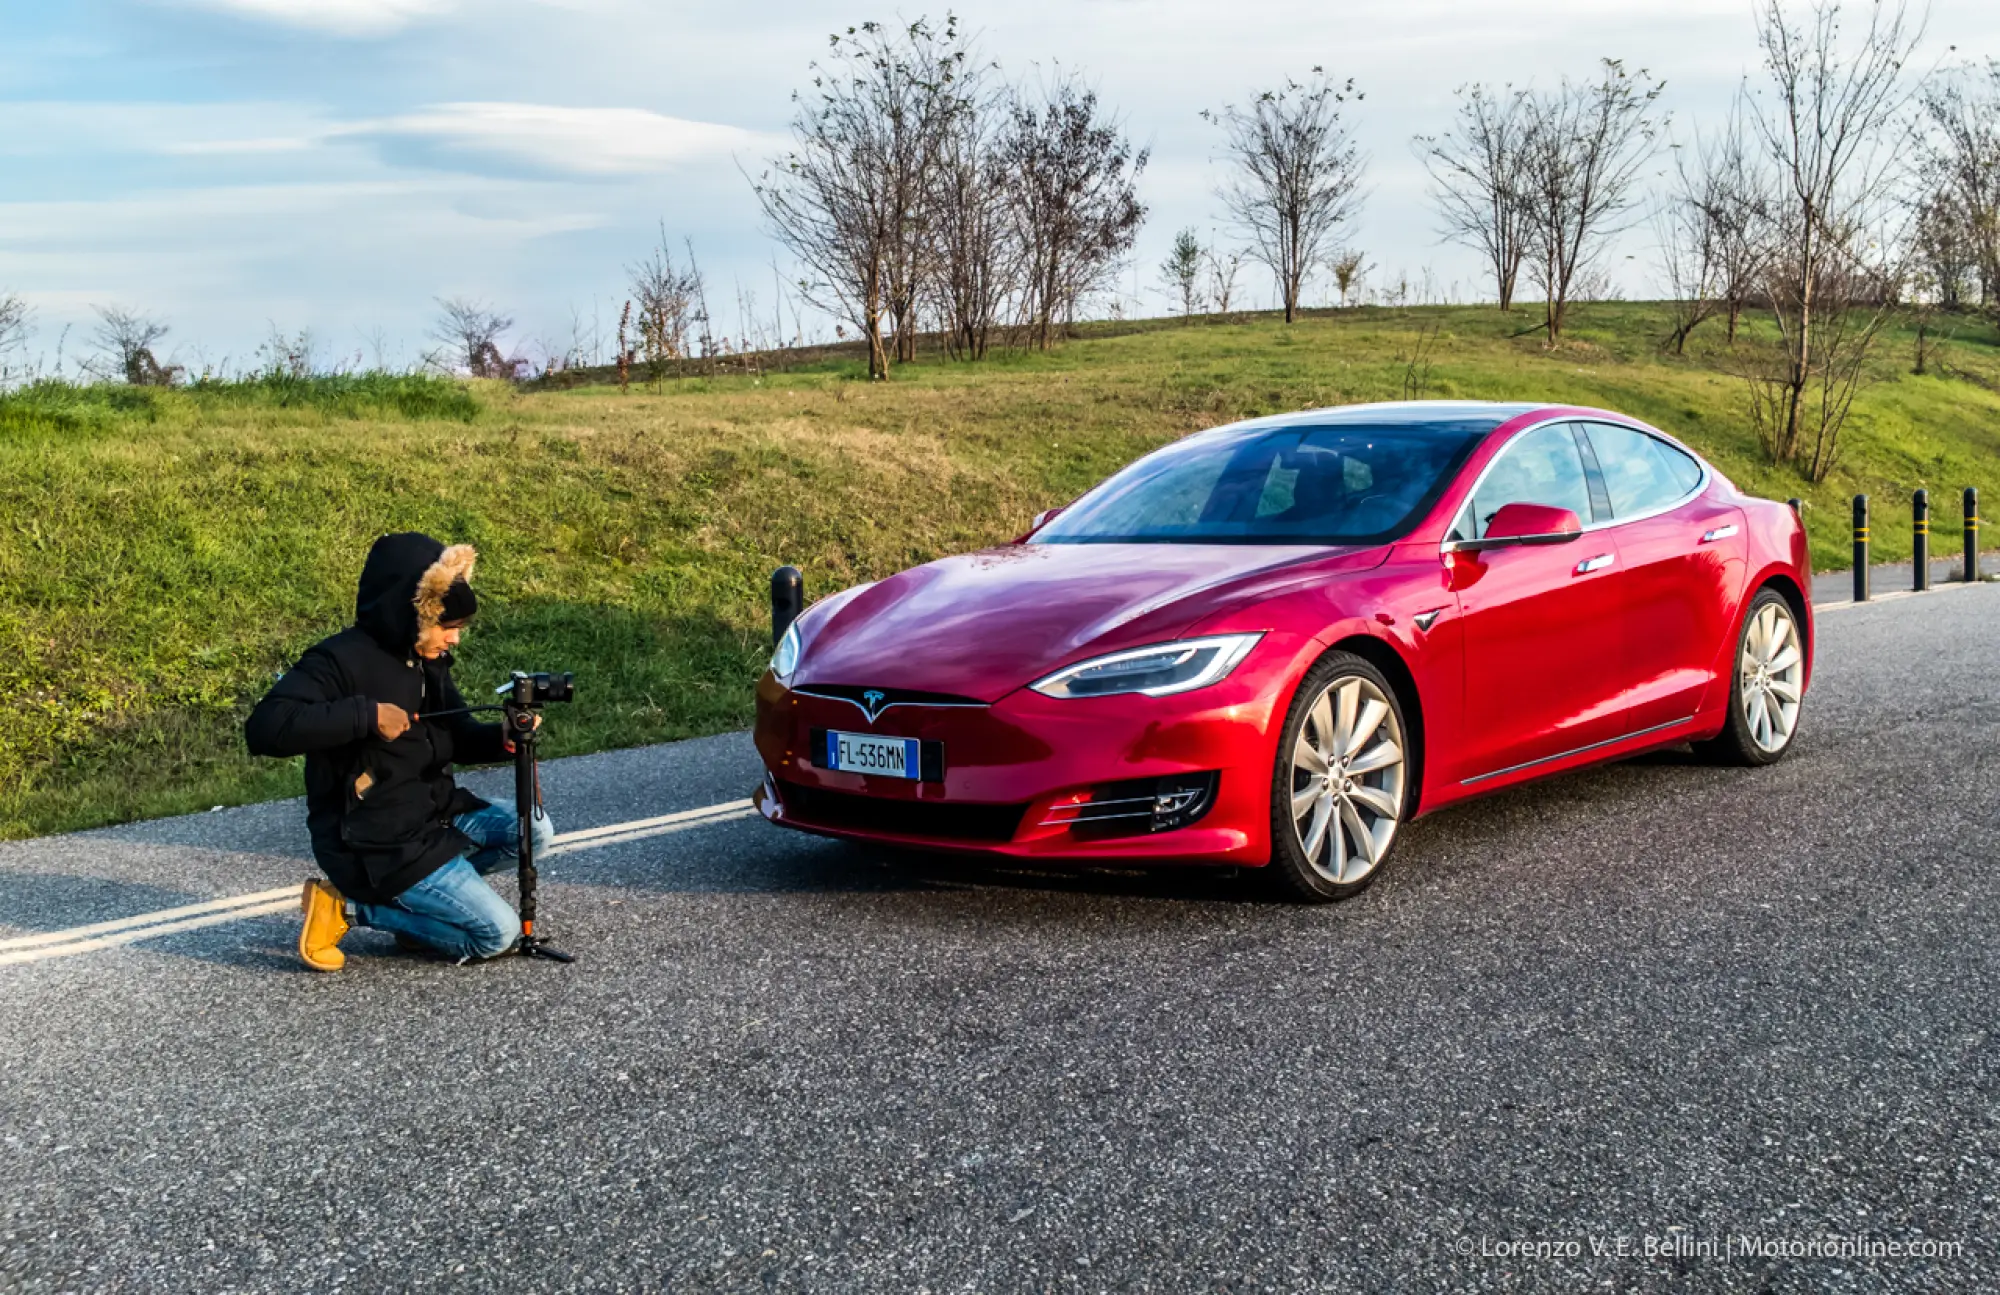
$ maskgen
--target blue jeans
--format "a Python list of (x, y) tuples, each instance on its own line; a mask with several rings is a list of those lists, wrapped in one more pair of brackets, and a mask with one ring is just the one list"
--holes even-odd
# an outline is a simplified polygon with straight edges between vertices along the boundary
[[(354, 904), (353, 924), (401, 934), (460, 961), (493, 957), (508, 951), (522, 932), (519, 919), (512, 907), (481, 878), (516, 865), (519, 853), (515, 803), (498, 799), (485, 808), (456, 816), (453, 825), (476, 843), (472, 854), (459, 856), (385, 904)], [(539, 860), (553, 843), (554, 830), (545, 812), (538, 808), (532, 820), (533, 846)]]

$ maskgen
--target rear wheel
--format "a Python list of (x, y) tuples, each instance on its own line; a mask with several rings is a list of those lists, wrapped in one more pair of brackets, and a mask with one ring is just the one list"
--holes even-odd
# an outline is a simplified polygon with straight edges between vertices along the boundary
[(1805, 663), (1803, 639), (1790, 603), (1774, 589), (1764, 588), (1755, 596), (1744, 622), (1731, 681), (1727, 723), (1717, 738), (1694, 744), (1698, 754), (1711, 762), (1739, 766), (1765, 766), (1783, 757), (1793, 740), (1800, 713)]
[(1314, 664), (1297, 691), (1282, 732), (1273, 776), (1271, 879), (1287, 897), (1310, 902), (1334, 901), (1359, 892), (1375, 878), (1392, 846), (1406, 806), (1409, 762), (1403, 715), (1395, 689), (1377, 668), (1357, 655), (1333, 651)]

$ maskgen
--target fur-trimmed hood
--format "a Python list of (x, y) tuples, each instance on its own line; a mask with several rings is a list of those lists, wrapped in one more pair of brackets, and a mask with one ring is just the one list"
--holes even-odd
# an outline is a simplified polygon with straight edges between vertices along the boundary
[[(469, 582), (477, 559), (474, 548), (464, 544), (448, 546), (423, 533), (405, 532), (382, 536), (372, 546), (359, 579), (356, 603), (356, 625), (394, 654), (405, 655), (412, 650), (421, 631), (446, 619), (447, 602), (469, 602)], [(454, 595), (454, 585), (466, 585)]]

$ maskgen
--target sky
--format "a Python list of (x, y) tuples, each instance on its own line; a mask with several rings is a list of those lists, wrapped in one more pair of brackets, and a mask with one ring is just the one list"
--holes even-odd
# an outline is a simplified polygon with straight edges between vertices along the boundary
[[(698, 4), (620, 0), (0, 0), (0, 291), (22, 294), (34, 312), (29, 351), (46, 365), (89, 355), (93, 307), (113, 305), (159, 317), (173, 329), (161, 349), (192, 369), (251, 365), (270, 334), (311, 330), (321, 363), (408, 365), (427, 348), (440, 297), (487, 302), (518, 321), (508, 340), (531, 355), (594, 347), (608, 355), (626, 274), (664, 232), (677, 249), (691, 243), (707, 276), (718, 332), (742, 334), (739, 299), (767, 322), (783, 297), (787, 333), (797, 328), (796, 271), (762, 226), (750, 182), (785, 146), (795, 90), (836, 28), (871, 19), (893, 23), (944, 9), (788, 0)], [(1489, 293), (1471, 254), (1440, 243), (1411, 137), (1449, 123), (1455, 89), (1470, 81), (1548, 84), (1615, 56), (1664, 78), (1676, 135), (1723, 115), (1743, 76), (1757, 72), (1751, 0), (965, 0), (955, 9), (986, 55), (1016, 79), (1060, 67), (1082, 73), (1152, 156), (1139, 190), (1150, 214), (1120, 286), (1126, 313), (1167, 313), (1157, 267), (1179, 228), (1227, 243), (1215, 190), (1224, 175), (1216, 131), (1200, 114), (1321, 66), (1364, 92), (1354, 121), (1369, 162), (1366, 203), (1341, 240), (1369, 256), (1375, 287), (1401, 279), (1462, 300)], [(2000, 55), (2000, 5), (1990, 0), (1933, 0), (1922, 63)], [(1629, 231), (1605, 263), (1625, 295), (1655, 292), (1644, 223)], [(1253, 306), (1274, 299), (1268, 276), (1246, 269), (1241, 286)], [(807, 313), (804, 328), (825, 335), (831, 323)]]

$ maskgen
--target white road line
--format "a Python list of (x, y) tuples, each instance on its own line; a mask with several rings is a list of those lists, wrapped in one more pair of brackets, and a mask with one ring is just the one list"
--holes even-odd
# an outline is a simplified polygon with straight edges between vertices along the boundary
[(1937, 584), (1926, 590), (1897, 589), (1874, 593), (1867, 602), (1856, 603), (1851, 598), (1833, 602), (1815, 604), (1813, 611), (1816, 616), (1915, 597), (1983, 587), (1996, 587), (1993, 581), (1983, 579), (1977, 582), (1969, 583), (1955, 580), (1947, 583)]
[(642, 830), (727, 814), (735, 817), (735, 812), (751, 810), (752, 801), (744, 799), (640, 820), (559, 834), (555, 837), (555, 847), (560, 848), (596, 838), (619, 836)]
[[(300, 886), (296, 885), (218, 899), (64, 930), (0, 939), (0, 966), (73, 955), (237, 920), (298, 910)], [(755, 815), (748, 799), (556, 835), (549, 857), (629, 843)]]
[(35, 948), (19, 948), (0, 953), (0, 965), (5, 965), (65, 957), (242, 919), (297, 911), (299, 904), (298, 887), (287, 887), (287, 899), (156, 925), (146, 926), (64, 944)]
[(296, 903), (300, 892), (299, 884), (209, 901), (48, 933), (0, 939), (0, 951), (60, 943), (116, 931), (261, 903), (268, 903), (285, 896)]
[(719, 807), (722, 811), (639, 830), (604, 836), (582, 841), (570, 841), (559, 835), (548, 853), (550, 857), (569, 853), (649, 839), (715, 823), (735, 820), (754, 816), (756, 812), (747, 801), (742, 803), (742, 808)]

